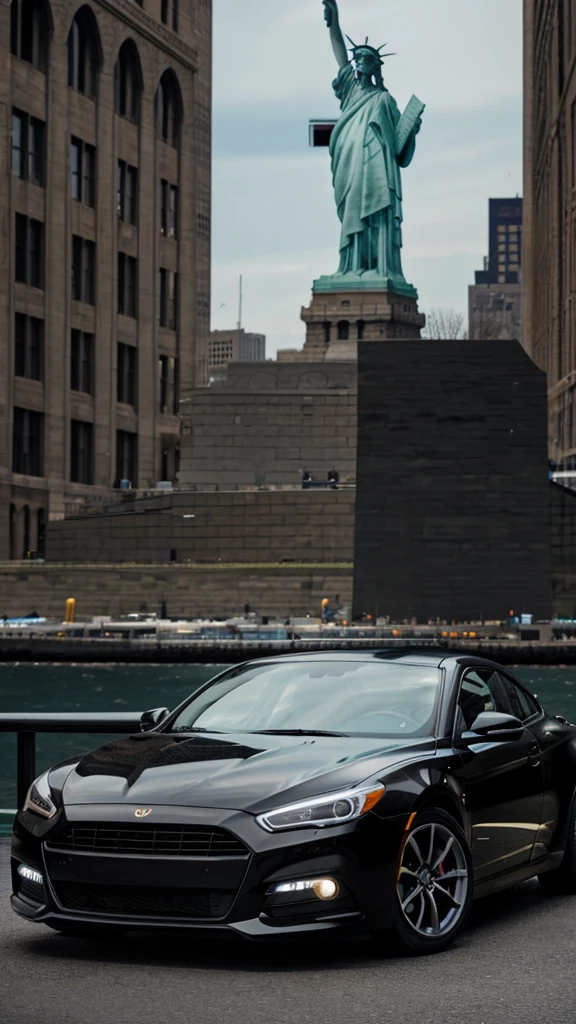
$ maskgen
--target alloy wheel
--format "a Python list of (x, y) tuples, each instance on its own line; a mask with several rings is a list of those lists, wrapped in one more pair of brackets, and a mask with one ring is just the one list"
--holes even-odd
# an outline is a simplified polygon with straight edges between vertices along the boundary
[(397, 893), (403, 918), (421, 938), (439, 938), (451, 931), (459, 921), (466, 905), (470, 881), (466, 858), (459, 839), (446, 825), (432, 822), (416, 828), (410, 833), (403, 849), (397, 885)]

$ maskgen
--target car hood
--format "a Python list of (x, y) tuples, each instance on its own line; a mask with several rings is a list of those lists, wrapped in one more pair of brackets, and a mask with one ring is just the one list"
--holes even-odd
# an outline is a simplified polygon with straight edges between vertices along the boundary
[(316, 737), (227, 734), (225, 739), (217, 734), (181, 735), (153, 733), (136, 735), (112, 742), (84, 756), (67, 777), (62, 793), (65, 805), (97, 803), (155, 804), (220, 808), (258, 812), (266, 807), (271, 799), (281, 793), (291, 800), (354, 785), (405, 760), (424, 756), (434, 750), (435, 742), (430, 739), (383, 739), (372, 737)]

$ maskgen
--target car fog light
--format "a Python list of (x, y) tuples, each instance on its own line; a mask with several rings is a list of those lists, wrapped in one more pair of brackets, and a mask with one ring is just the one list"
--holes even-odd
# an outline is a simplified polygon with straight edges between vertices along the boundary
[(338, 895), (339, 889), (337, 882), (335, 880), (327, 878), (328, 879), (321, 879), (314, 882), (313, 889), (314, 892), (317, 897), (322, 900), (332, 900)]
[(313, 892), (316, 897), (322, 900), (332, 900), (339, 894), (339, 885), (334, 879), (328, 878), (319, 878), (321, 879), (301, 880), (283, 883), (274, 886), (272, 892), (275, 894), (284, 894), (308, 891)]
[(44, 883), (43, 875), (37, 871), (19, 863), (17, 870), (19, 875), (23, 878), (38, 885), (43, 885)]

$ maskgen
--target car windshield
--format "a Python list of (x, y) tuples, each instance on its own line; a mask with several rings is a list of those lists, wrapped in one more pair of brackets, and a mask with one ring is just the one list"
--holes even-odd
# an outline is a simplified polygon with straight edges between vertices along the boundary
[(215, 682), (191, 701), (169, 727), (174, 731), (195, 730), (222, 732), (332, 732), (336, 734), (395, 737), (432, 735), (440, 677), (439, 668), (382, 662), (315, 661), (258, 664), (234, 670)]

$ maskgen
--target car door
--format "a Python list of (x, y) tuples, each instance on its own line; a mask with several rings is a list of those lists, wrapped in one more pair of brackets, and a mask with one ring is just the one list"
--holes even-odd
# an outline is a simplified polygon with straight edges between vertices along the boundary
[(552, 727), (539, 704), (520, 684), (506, 673), (499, 672), (512, 708), (512, 713), (522, 721), (539, 744), (544, 778), (544, 789), (540, 829), (537, 835), (532, 854), (532, 861), (546, 856), (550, 851), (551, 843), (559, 822), (561, 804), (570, 800), (573, 786), (566, 778), (566, 791), (562, 793), (558, 791), (558, 783), (562, 786), (565, 776), (564, 765), (559, 754), (563, 737), (556, 723)]
[(540, 825), (544, 785), (544, 779), (539, 746), (530, 730), (526, 728), (521, 739), (514, 741), (484, 741), (462, 748), (458, 741), (463, 733), (471, 729), (476, 718), (483, 710), (514, 714), (500, 675), (492, 670), (479, 667), (465, 670), (460, 683), (455, 728), (455, 741), (461, 749), (467, 806), (470, 813), (472, 852), (477, 881), (508, 871), (529, 862)]

